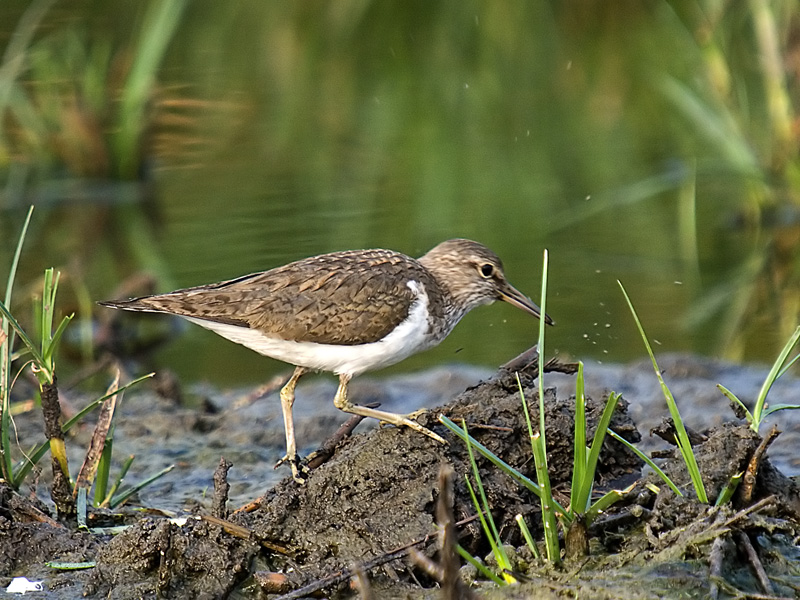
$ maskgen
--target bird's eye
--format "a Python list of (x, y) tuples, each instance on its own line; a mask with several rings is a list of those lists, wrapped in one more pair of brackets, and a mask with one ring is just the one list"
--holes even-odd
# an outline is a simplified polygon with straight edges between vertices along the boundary
[(491, 263), (486, 263), (481, 265), (479, 270), (481, 274), (484, 278), (488, 278), (492, 276), (494, 272), (494, 267)]

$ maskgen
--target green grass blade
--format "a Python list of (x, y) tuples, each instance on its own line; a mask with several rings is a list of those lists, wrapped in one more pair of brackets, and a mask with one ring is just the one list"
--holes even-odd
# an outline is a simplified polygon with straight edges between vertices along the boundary
[(729, 502), (739, 485), (744, 474), (743, 470), (731, 477), (731, 478), (721, 490), (715, 502), (715, 506), (720, 506)]
[(48, 346), (47, 352), (42, 358), (52, 364), (52, 358), (54, 351), (57, 347), (66, 328), (74, 317), (74, 313), (64, 317), (60, 323), (56, 331), (53, 335), (50, 343)]
[(779, 373), (777, 377), (778, 378), (779, 378), (789, 370), (800, 358), (800, 354), (798, 354), (788, 362), (784, 366)]
[(606, 493), (602, 496), (589, 507), (585, 514), (585, 523), (587, 527), (599, 517), (602, 512), (624, 497), (624, 496), (632, 491), (636, 484), (635, 483), (623, 490), (612, 490)]
[(110, 508), (116, 508), (126, 501), (129, 497), (136, 493), (140, 490), (154, 482), (168, 473), (175, 468), (175, 465), (171, 465), (134, 486), (125, 490), (118, 496), (113, 498), (112, 502), (110, 504)]
[(676, 495), (683, 496), (683, 494), (661, 468), (653, 462), (653, 460), (636, 447), (611, 429), (609, 429), (607, 434), (624, 445), (641, 459), (655, 472)]
[(765, 419), (769, 415), (775, 412), (782, 410), (795, 410), (800, 409), (800, 404), (789, 404), (779, 403), (772, 405), (768, 405), (766, 409), (765, 408), (762, 415)]
[(76, 516), (78, 528), (84, 530), (88, 529), (87, 520), (87, 500), (88, 492), (86, 488), (77, 488)]
[(717, 384), (716, 388), (717, 387), (721, 392), (724, 395), (733, 403), (739, 406), (745, 413), (748, 424), (753, 424), (753, 416), (747, 407), (736, 395), (721, 384)]
[[(539, 408), (539, 430), (543, 446), (545, 450), (545, 457), (544, 468), (547, 469), (546, 454), (546, 437), (544, 395), (544, 385), (543, 380), (544, 376), (545, 348), (545, 328), (546, 326), (544, 318), (539, 318), (539, 325), (538, 350), (539, 353), (538, 368)], [(543, 252), (543, 263), (542, 282), (540, 300), (540, 310), (542, 317), (546, 314), (546, 304), (548, 269), (548, 252), (546, 248)]]
[(113, 433), (109, 432), (109, 434), (106, 438), (98, 465), (94, 483), (95, 485), (93, 503), (96, 507), (101, 505), (108, 495), (108, 485), (110, 478), (110, 465), (113, 453)]
[[(479, 492), (485, 518), (481, 515), (480, 519), (491, 546), (501, 572), (511, 568), (510, 562), (507, 556), (500, 537), (499, 532), (494, 522), (486, 494), (484, 489), (475, 457), (471, 447), (470, 438), (467, 429), (466, 422), (462, 419), (462, 427), (467, 435), (466, 440), (466, 445), (470, 462), (477, 487)], [(467, 477), (467, 484), (479, 515), (481, 512), (481, 505), (478, 505), (474, 492)], [(509, 583), (517, 582), (510, 576), (504, 573), (503, 578)], [(488, 522), (489, 528), (485, 527)]]
[(547, 469), (546, 452), (541, 435), (537, 433), (532, 437), (532, 442), (538, 482), (542, 489), (540, 497), (540, 502), (544, 532), (545, 547), (548, 559), (554, 564), (560, 564), (560, 547), (558, 541), (558, 533), (554, 507), (554, 500)]
[(456, 543), (456, 550), (462, 558), (472, 565), (485, 577), (491, 580), (496, 584), (500, 586), (506, 585), (504, 584), (506, 583), (490, 570), (482, 563), (470, 555), (463, 547)]
[(532, 440), (534, 435), (534, 431), (533, 430), (528, 408), (520, 378), (518, 372), (515, 375), (522, 406), (524, 418), (527, 426), (529, 439)]
[[(5, 310), (0, 321), (0, 470), (4, 479), (13, 487), (17, 488), (17, 483), (14, 479), (13, 466), (11, 455), (12, 446), (10, 433), (11, 429), (10, 393), (11, 389), (11, 365), (13, 361), (14, 336)], [(11, 305), (13, 289), (22, 248), (31, 219), (33, 210), (32, 205), (29, 209), (18, 240), (8, 275), (4, 302), (0, 303), (4, 308)], [(0, 106), (4, 105), (4, 100), (0, 97)]]
[(530, 531), (521, 514), (516, 514), (515, 520), (519, 527), (529, 549), (536, 560), (541, 562), (541, 556), (533, 539)]
[(622, 283), (617, 281), (625, 298), (646, 348), (665, 399), (677, 433), (676, 440), (697, 496), (701, 502), (707, 504), (708, 499), (699, 469), (684, 425), (674, 397), (663, 379), (651, 346), (637, 313)]
[(797, 327), (794, 332), (781, 351), (778, 357), (772, 366), (759, 392), (753, 412), (753, 422), (750, 427), (757, 432), (764, 417), (763, 411), (767, 396), (772, 386), (779, 376), (781, 372), (781, 368), (786, 361), (790, 353), (800, 338), (800, 327)]
[[(538, 482), (542, 490), (540, 498), (544, 531), (545, 545), (549, 560), (554, 564), (560, 564), (560, 548), (558, 542), (557, 520), (555, 514), (554, 500), (550, 484), (547, 457), (546, 430), (544, 396), (544, 389), (545, 335), (546, 324), (544, 318), (540, 318), (539, 323), (538, 349), (539, 353), (538, 370), (539, 412), (539, 431), (537, 435), (531, 437)], [(543, 255), (542, 281), (540, 299), (540, 308), (542, 316), (546, 314), (547, 309), (546, 302), (548, 283), (548, 273), (549, 253), (545, 248)]]
[(589, 453), (586, 459), (585, 473), (585, 477), (579, 490), (577, 508), (573, 506), (573, 510), (582, 513), (586, 511), (589, 507), (597, 465), (604, 440), (621, 395), (611, 392), (607, 401), (603, 412), (597, 426)]
[(52, 328), (54, 313), (55, 295), (58, 283), (58, 276), (54, 276), (54, 268), (47, 268), (44, 274), (44, 281), (40, 317), (41, 354), (49, 368), (53, 365), (47, 360), (51, 353), (50, 348), (52, 337)]
[(22, 249), (34, 208), (32, 205), (27, 214), (15, 251), (12, 261), (7, 281), (4, 303), (9, 306), (12, 299), (12, 293)]
[(61, 570), (81, 570), (95, 567), (98, 563), (95, 561), (75, 562), (49, 561), (44, 564), (50, 568)]
[(133, 62), (122, 92), (117, 129), (113, 140), (115, 153), (119, 161), (119, 174), (124, 178), (135, 178), (140, 146), (140, 139), (143, 128), (148, 121), (145, 117), (146, 107), (151, 100), (154, 77), (182, 16), (187, 0), (158, 0), (148, 3)]
[(100, 507), (105, 508), (109, 507), (111, 500), (121, 485), (136, 455), (129, 455), (129, 457), (125, 460), (115, 481), (112, 485), (105, 497), (101, 499)]
[(573, 471), (570, 498), (570, 510), (574, 513), (583, 513), (586, 509), (585, 502), (581, 504), (582, 490), (586, 476), (586, 454), (587, 450), (586, 441), (586, 417), (585, 410), (586, 404), (585, 391), (584, 368), (583, 362), (579, 360), (576, 382), (576, 399), (574, 423), (574, 440)]
[(33, 361), (37, 367), (42, 368), (45, 366), (44, 360), (39, 350), (24, 330), (16, 319), (10, 312), (7, 307), (3, 302), (0, 302), (0, 313), (2, 313), (7, 323), (10, 324), (13, 329), (20, 338), (31, 354)]
[(11, 418), (10, 383), (6, 386), (6, 382), (10, 382), (10, 346), (10, 341), (5, 333), (0, 330), (0, 363), (0, 369), (3, 373), (0, 377), (0, 385), (5, 386), (0, 388), (0, 475), (15, 488), (15, 483), (13, 479), (13, 463), (11, 457), (11, 439), (10, 432), (12, 427)]
[[(471, 499), (476, 510), (485, 536), (489, 543), (492, 553), (497, 561), (501, 572), (505, 567), (504, 561), (500, 553), (500, 547), (502, 547), (502, 541), (496, 540), (486, 518), (485, 514), (491, 518), (491, 514), (488, 510), (484, 511), (471, 483), (468, 476), (465, 475), (465, 480)], [(503, 581), (500, 585), (504, 585), (508, 582)]]
[[(469, 435), (469, 442), (473, 448), (508, 475), (517, 481), (526, 488), (538, 496), (542, 493), (539, 485), (509, 465)], [(462, 429), (450, 419), (444, 415), (440, 415), (439, 421), (462, 440), (466, 443), (468, 437)]]
[[(541, 489), (538, 484), (515, 469), (469, 435), (472, 447), (496, 466), (521, 485), (538, 496), (541, 494)], [(440, 415), (439, 422), (445, 426), (463, 441), (466, 442), (466, 437), (464, 431), (450, 419), (444, 415)], [(564, 507), (554, 500), (554, 504), (558, 512), (565, 517), (568, 513)]]

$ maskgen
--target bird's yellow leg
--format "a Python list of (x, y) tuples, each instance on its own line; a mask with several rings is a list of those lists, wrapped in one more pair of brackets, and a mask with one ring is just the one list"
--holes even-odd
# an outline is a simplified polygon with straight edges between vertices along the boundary
[(442, 437), (430, 430), (424, 427), (412, 419), (426, 411), (417, 411), (408, 415), (404, 415), (373, 409), (358, 405), (352, 404), (347, 397), (347, 386), (352, 376), (345, 374), (341, 374), (339, 386), (334, 399), (334, 403), (337, 408), (342, 411), (366, 417), (370, 417), (399, 427), (405, 426), (415, 430), (441, 443), (447, 443)]
[(305, 483), (305, 479), (301, 473), (300, 464), (297, 454), (292, 409), (295, 398), (295, 388), (299, 380), (308, 370), (303, 367), (296, 367), (291, 377), (281, 390), (280, 395), (281, 405), (285, 427), (286, 443), (286, 456), (279, 461), (277, 467), (285, 460), (289, 462), (292, 472), (293, 478), (299, 483)]

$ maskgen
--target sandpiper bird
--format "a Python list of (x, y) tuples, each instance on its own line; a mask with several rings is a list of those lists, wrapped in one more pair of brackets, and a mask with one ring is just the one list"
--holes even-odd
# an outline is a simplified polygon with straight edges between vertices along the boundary
[[(310, 370), (330, 371), (340, 376), (334, 404), (340, 410), (417, 430), (440, 442), (444, 439), (413, 420), (418, 414), (401, 415), (352, 404), (346, 395), (350, 378), (369, 370), (386, 367), (440, 343), (468, 311), (501, 299), (539, 318), (541, 309), (506, 280), (500, 260), (491, 250), (471, 240), (455, 239), (443, 242), (417, 260), (395, 251), (379, 249), (336, 252), (300, 260), (268, 271), (251, 274), (232, 280), (128, 300), (99, 303), (112, 308), (177, 315), (260, 353), (297, 367), (280, 393), (286, 436), (287, 457), (295, 480), (303, 481), (296, 450), (292, 411), (298, 380)], [(553, 321), (544, 314), (547, 324)]]

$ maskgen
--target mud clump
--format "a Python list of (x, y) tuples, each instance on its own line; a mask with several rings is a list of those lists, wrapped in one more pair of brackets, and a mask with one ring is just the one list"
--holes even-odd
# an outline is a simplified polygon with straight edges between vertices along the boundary
[[(448, 463), (457, 474), (455, 516), (459, 520), (475, 514), (462, 474), (471, 473), (466, 446), (432, 417), (441, 412), (459, 424), (463, 418), (472, 437), (525, 475), (535, 479), (528, 429), (522, 415), (520, 392), (514, 377), (501, 376), (468, 389), (449, 405), (434, 410), (420, 421), (451, 441), (445, 446), (407, 429), (388, 428), (376, 430), (367, 435), (354, 437), (338, 449), (334, 459), (313, 472), (304, 487), (288, 479), (269, 492), (253, 512), (238, 515), (234, 521), (252, 530), (257, 538), (286, 549), (287, 556), (275, 555), (270, 568), (277, 570), (292, 568), (302, 581), (310, 581), (396, 549), (434, 533), (434, 504), (438, 495), (437, 478), (441, 466)], [(519, 531), (513, 516), (524, 513), (531, 528), (539, 526), (539, 498), (521, 487), (482, 457), (478, 459), (481, 476), (498, 528), (514, 543), (519, 543)], [(571, 476), (574, 399), (558, 399), (553, 388), (545, 394), (548, 452), (554, 486), (566, 484)], [(607, 440), (601, 454), (601, 481), (606, 484), (637, 473), (642, 462), (621, 444)], [(611, 426), (630, 441), (637, 442), (640, 437), (626, 411), (627, 403), (621, 402)], [(522, 374), (523, 390), (533, 420), (538, 423), (538, 395), (531, 375)], [(474, 553), (487, 550), (480, 527), (470, 526), (459, 542)], [(587, 410), (591, 436), (605, 403), (589, 400)]]
[(102, 593), (105, 598), (128, 599), (141, 598), (154, 591), (161, 597), (219, 598), (228, 594), (237, 582), (245, 576), (250, 562), (258, 550), (257, 544), (228, 535), (221, 526), (211, 524), (199, 518), (191, 517), (178, 521), (146, 519), (129, 528), (106, 544), (97, 554), (97, 567), (93, 570), (83, 592), (88, 595)]

